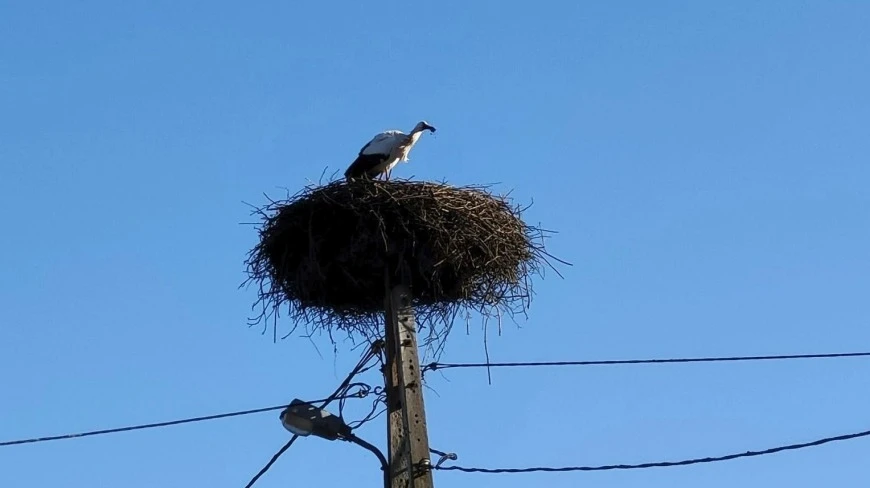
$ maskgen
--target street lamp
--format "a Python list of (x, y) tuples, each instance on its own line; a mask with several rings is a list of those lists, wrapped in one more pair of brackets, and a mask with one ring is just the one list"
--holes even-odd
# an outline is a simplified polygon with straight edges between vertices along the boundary
[(351, 429), (338, 417), (311, 404), (295, 398), (290, 404), (280, 415), (284, 427), (289, 431), (300, 436), (306, 436), (313, 435), (330, 440), (334, 440), (351, 434)]
[(329, 440), (334, 440), (338, 439), (354, 443), (375, 454), (381, 464), (384, 475), (384, 488), (390, 488), (391, 480), (389, 465), (385, 457), (378, 448), (354, 435), (351, 428), (340, 418), (307, 402), (295, 398), (290, 404), (279, 416), (285, 429), (294, 434), (301, 436), (314, 435)]

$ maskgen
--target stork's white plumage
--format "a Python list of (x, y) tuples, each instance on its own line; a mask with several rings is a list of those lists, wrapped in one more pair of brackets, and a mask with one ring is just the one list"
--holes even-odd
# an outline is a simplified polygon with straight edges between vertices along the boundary
[(437, 129), (425, 121), (420, 121), (408, 135), (398, 130), (388, 130), (377, 135), (361, 149), (358, 156), (348, 168), (345, 173), (345, 177), (349, 180), (360, 177), (375, 178), (383, 173), (388, 180), (391, 170), (400, 162), (407, 162), (410, 151), (419, 139), (424, 129), (434, 133)]

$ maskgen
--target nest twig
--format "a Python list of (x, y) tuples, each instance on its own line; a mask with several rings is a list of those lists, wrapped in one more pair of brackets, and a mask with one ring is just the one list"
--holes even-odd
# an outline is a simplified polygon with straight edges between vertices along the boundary
[(257, 282), (259, 315), (252, 319), (252, 324), (275, 320), (284, 306), (294, 324), (304, 323), (309, 333), (339, 331), (369, 339), (382, 334), (385, 297), (385, 275), (393, 284), (402, 281), (410, 286), (418, 325), (430, 327), (426, 342), (443, 342), (454, 318), (460, 309), (472, 309), (485, 315), (525, 313), (531, 296), (530, 274), (543, 272), (542, 263), (550, 264), (543, 246), (544, 230), (526, 225), (520, 218), (521, 209), (511, 206), (505, 197), (494, 196), (481, 186), (459, 188), (437, 183), (410, 181), (359, 181), (347, 183), (342, 180), (319, 186), (310, 186), (282, 201), (273, 201), (254, 210), (261, 217), (260, 242), (248, 253), (246, 283)]

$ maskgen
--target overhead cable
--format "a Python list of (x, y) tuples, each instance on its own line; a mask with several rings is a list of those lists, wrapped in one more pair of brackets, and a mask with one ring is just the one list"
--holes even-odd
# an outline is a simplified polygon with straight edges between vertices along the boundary
[(546, 467), (514, 468), (489, 468), (454, 466), (436, 466), (432, 468), (444, 471), (458, 471), (470, 473), (487, 473), (494, 474), (505, 473), (558, 472), (589, 471), (631, 470), (661, 467), (670, 467), (719, 462), (741, 458), (762, 456), (790, 450), (795, 450), (819, 446), (827, 443), (843, 441), (870, 436), (870, 430), (825, 438), (809, 442), (793, 444), (755, 451), (749, 451), (713, 457), (698, 458), (675, 461), (652, 462), (637, 464), (622, 464), (590, 466)]
[(853, 352), (849, 353), (798, 354), (790, 355), (744, 356), (709, 357), (679, 358), (644, 359), (606, 360), (551, 361), (532, 362), (466, 363), (446, 363), (432, 362), (423, 367), (423, 371), (430, 371), (461, 368), (527, 367), (589, 366), (604, 365), (626, 365), (649, 364), (725, 362), (812, 359), (849, 358), (860, 357), (870, 357), (870, 352)]

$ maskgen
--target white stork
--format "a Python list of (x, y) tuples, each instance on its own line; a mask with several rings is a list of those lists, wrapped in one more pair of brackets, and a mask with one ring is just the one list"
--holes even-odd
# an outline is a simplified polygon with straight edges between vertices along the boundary
[(383, 173), (388, 181), (392, 168), (400, 162), (407, 162), (410, 151), (419, 139), (424, 129), (434, 133), (437, 129), (425, 121), (420, 121), (408, 135), (399, 130), (388, 130), (377, 135), (361, 149), (358, 156), (348, 168), (345, 173), (345, 177), (349, 181), (355, 178), (375, 178)]

